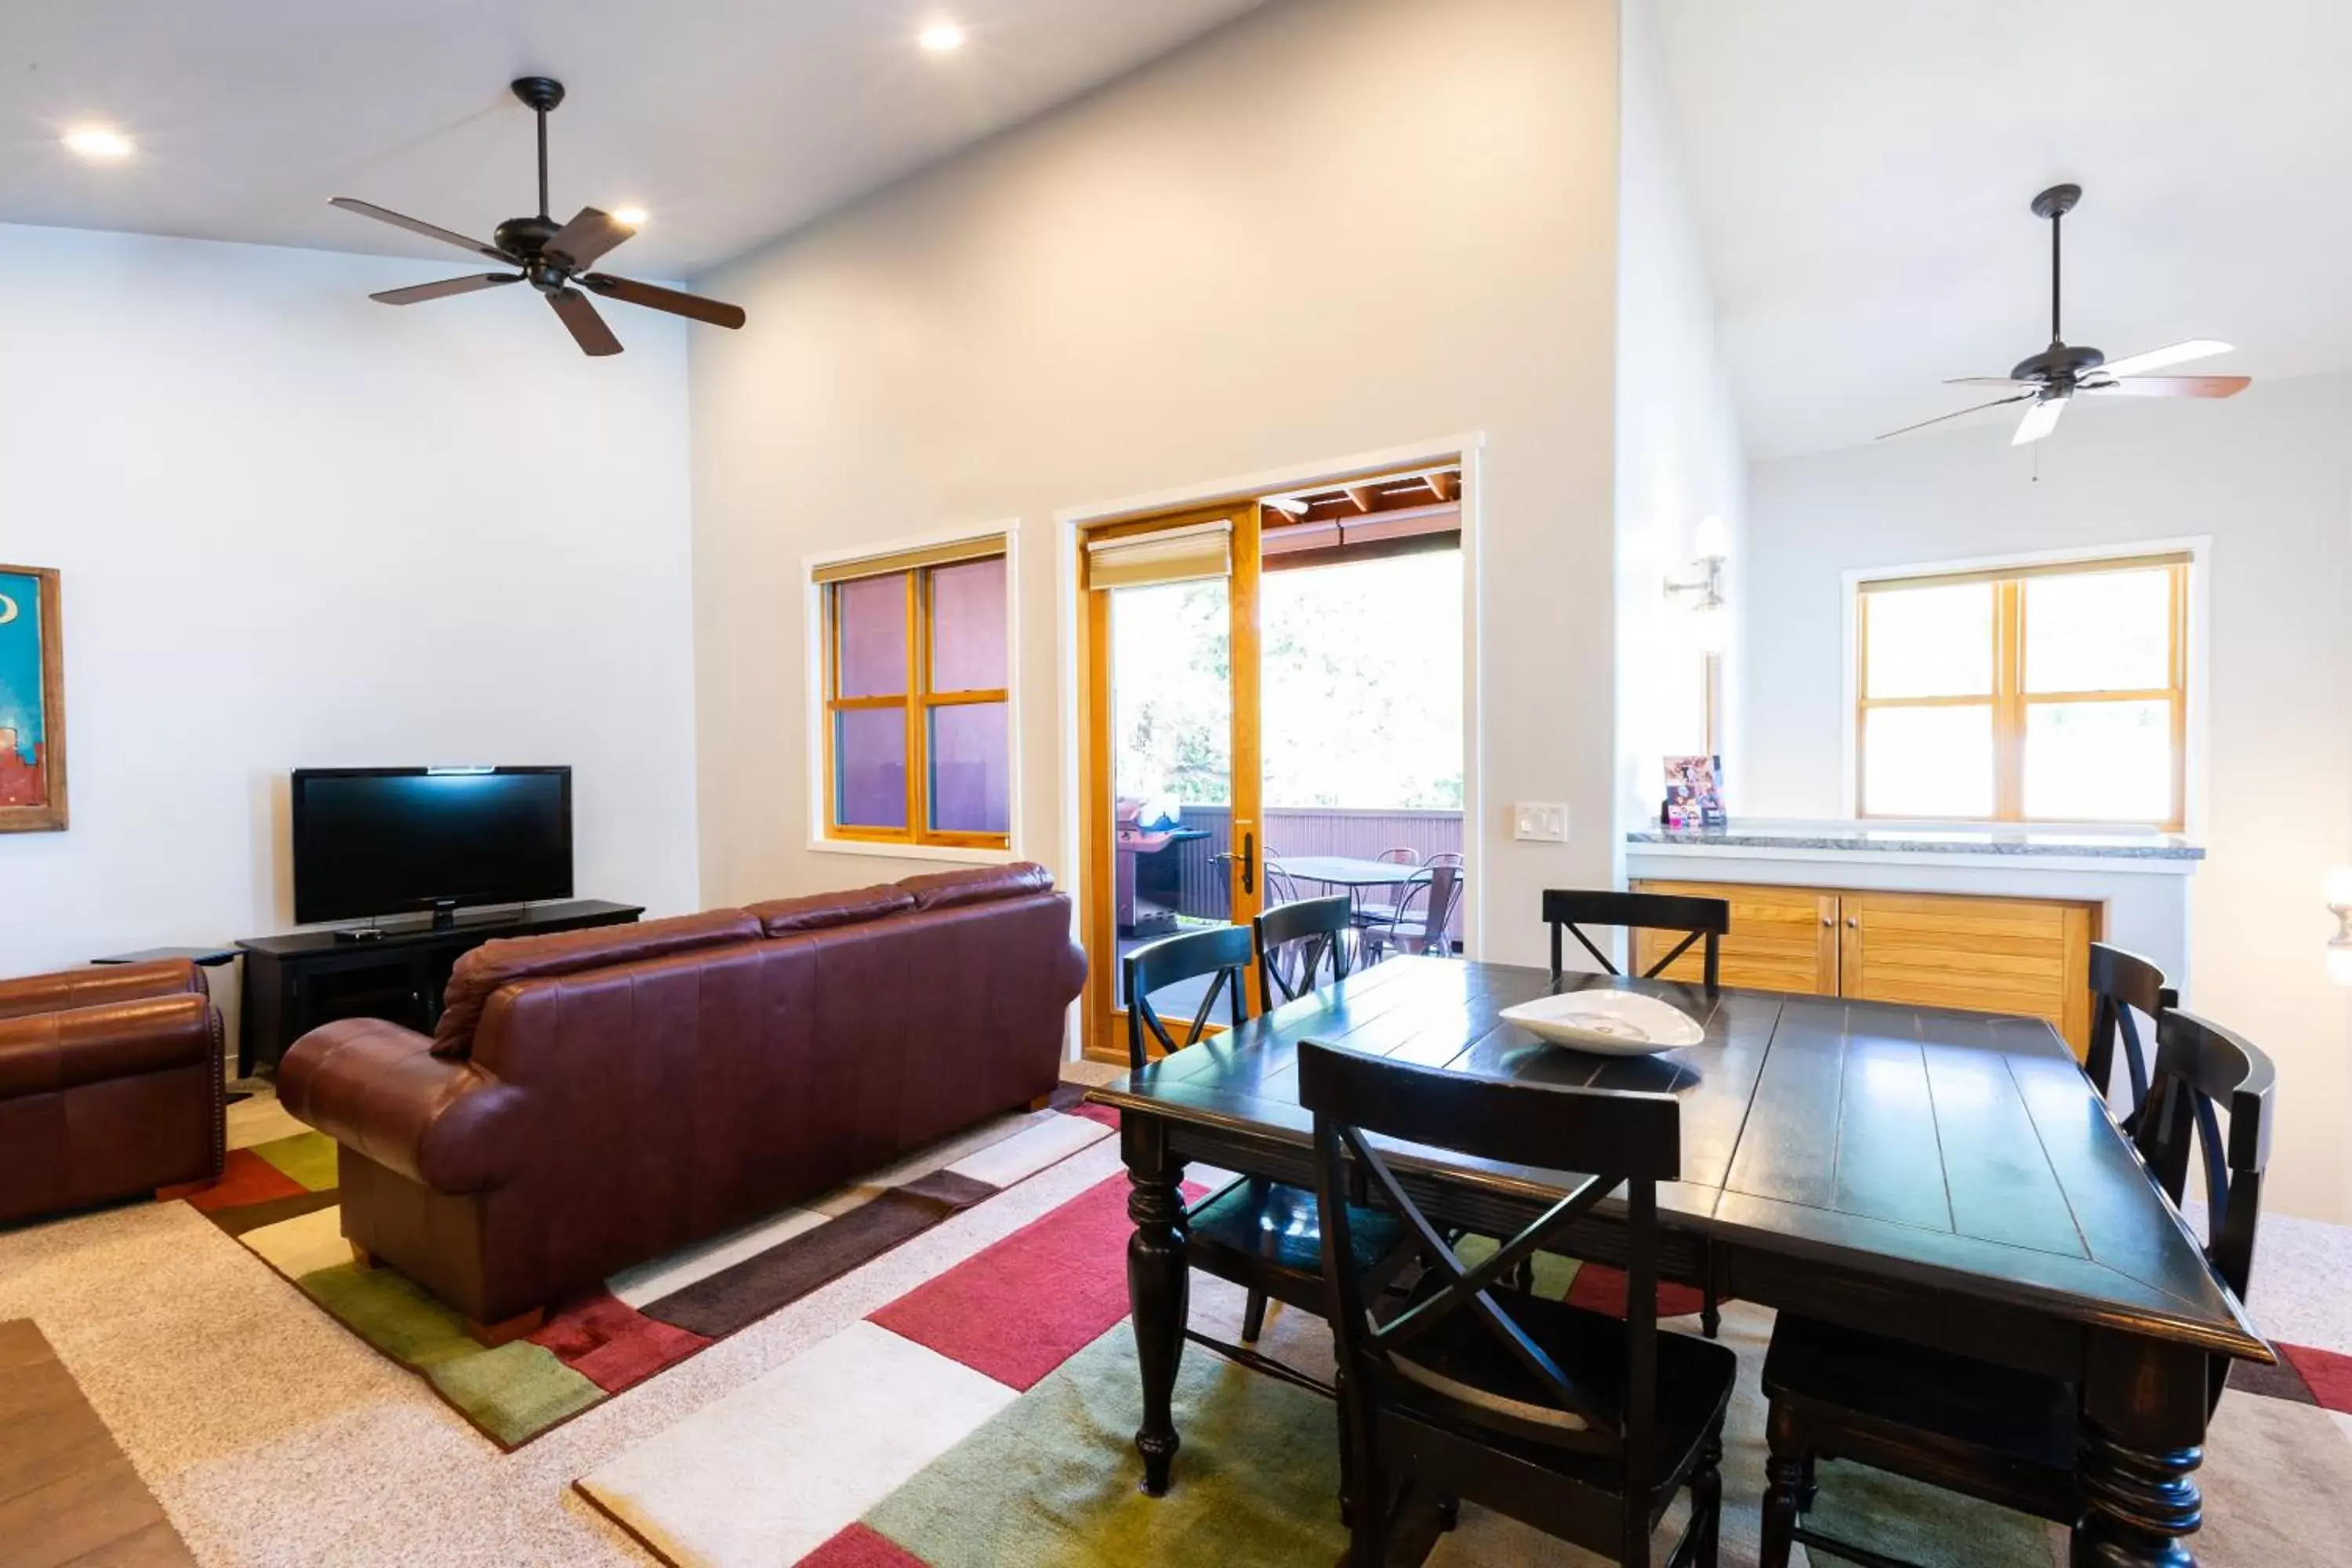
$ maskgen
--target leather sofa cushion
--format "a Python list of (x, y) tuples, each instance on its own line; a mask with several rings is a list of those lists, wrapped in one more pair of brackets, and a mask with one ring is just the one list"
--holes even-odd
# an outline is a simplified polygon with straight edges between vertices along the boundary
[(853, 890), (771, 900), (747, 907), (745, 912), (758, 919), (766, 936), (775, 938), (803, 931), (856, 924), (910, 910), (917, 907), (916, 895), (899, 887), (882, 885)]
[(207, 984), (202, 969), (181, 959), (130, 964), (97, 965), (65, 972), (0, 981), (0, 1018), (18, 1017), (176, 994), (207, 994)]
[(492, 940), (465, 953), (454, 967), (434, 1037), (431, 1055), (447, 1060), (467, 1060), (484, 1005), (499, 988), (513, 981), (574, 973), (696, 950), (755, 940), (761, 936), (760, 921), (744, 910), (720, 910), (656, 921), (523, 938)]
[(950, 909), (971, 904), (1049, 892), (1054, 885), (1050, 872), (1035, 863), (1021, 862), (1002, 866), (920, 876), (902, 879), (897, 887), (912, 895), (918, 911)]
[(0, 1100), (70, 1090), (79, 1087), (183, 1068), (200, 1068), (218, 1060), (216, 1017), (205, 995), (184, 992), (0, 1021)]

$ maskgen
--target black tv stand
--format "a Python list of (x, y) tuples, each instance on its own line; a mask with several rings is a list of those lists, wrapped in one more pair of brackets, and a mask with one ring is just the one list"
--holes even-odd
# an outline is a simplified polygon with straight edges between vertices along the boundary
[(576, 900), (459, 915), (453, 910), (435, 910), (430, 921), (373, 927), (365, 937), (352, 930), (305, 931), (239, 941), (245, 966), (238, 1055), (239, 1076), (250, 1076), (258, 1065), (275, 1066), (293, 1041), (321, 1024), (350, 1016), (377, 1017), (430, 1033), (438, 1017), (450, 971), (463, 953), (494, 938), (535, 935), (635, 922), (643, 908), (598, 900)]

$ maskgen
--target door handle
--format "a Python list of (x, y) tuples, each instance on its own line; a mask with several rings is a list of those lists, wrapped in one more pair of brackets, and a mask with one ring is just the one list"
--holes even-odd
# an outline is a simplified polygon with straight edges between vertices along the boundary
[(1243, 893), (1255, 893), (1255, 836), (1253, 832), (1244, 832), (1240, 861), (1241, 883)]

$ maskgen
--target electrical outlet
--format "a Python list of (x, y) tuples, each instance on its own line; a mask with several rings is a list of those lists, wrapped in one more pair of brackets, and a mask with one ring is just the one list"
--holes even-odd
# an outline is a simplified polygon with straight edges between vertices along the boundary
[(1514, 805), (1514, 838), (1524, 841), (1563, 843), (1568, 839), (1568, 806), (1563, 803), (1520, 803)]

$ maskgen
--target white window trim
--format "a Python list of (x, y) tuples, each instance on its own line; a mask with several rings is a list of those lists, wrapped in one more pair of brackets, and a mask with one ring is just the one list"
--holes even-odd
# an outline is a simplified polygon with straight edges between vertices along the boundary
[[(803, 555), (802, 572), (804, 655), (805, 754), (808, 810), (807, 848), (813, 852), (967, 865), (1009, 864), (1027, 858), (1023, 850), (1022, 713), (1019, 519), (951, 529)], [(1006, 567), (1006, 623), (1009, 838), (1006, 849), (993, 849), (845, 838), (828, 835), (830, 782), (824, 775), (824, 746), (826, 659), (822, 586), (813, 580), (823, 568), (880, 557), (992, 539), (1003, 537)]]
[[(2139, 555), (2188, 554), (2186, 782), (2181, 837), (2196, 839), (2205, 820), (2209, 608), (2211, 536), (2188, 536), (2079, 546), (1979, 557), (1848, 569), (1842, 574), (1842, 798), (1846, 817), (1859, 819), (1859, 763), (1854, 716), (1858, 702), (1858, 602), (1863, 584), (1890, 579), (2126, 560)], [(1999, 826), (2127, 833), (2147, 829), (2112, 823), (2074, 824), (2039, 819)], [(1954, 825), (1926, 819), (1872, 818), (1876, 825), (1986, 827), (1981, 820)]]

